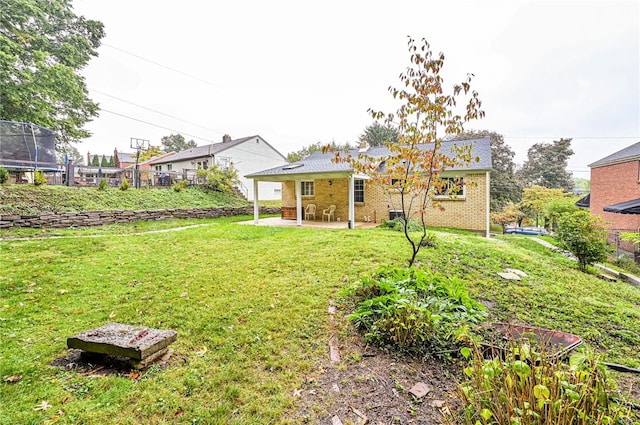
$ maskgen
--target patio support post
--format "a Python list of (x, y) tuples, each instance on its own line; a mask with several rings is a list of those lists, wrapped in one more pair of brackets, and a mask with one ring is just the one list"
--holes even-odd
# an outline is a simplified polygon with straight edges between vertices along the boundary
[(259, 219), (259, 208), (258, 201), (259, 197), (258, 190), (258, 180), (254, 179), (253, 181), (254, 195), (254, 204), (253, 202), (254, 210), (254, 223), (258, 225)]
[(302, 225), (302, 201), (301, 180), (297, 179), (295, 181), (296, 204), (296, 215), (297, 225), (300, 226)]
[(355, 179), (353, 174), (348, 179), (348, 219), (350, 224), (350, 228), (355, 229), (355, 217), (354, 194), (354, 183)]

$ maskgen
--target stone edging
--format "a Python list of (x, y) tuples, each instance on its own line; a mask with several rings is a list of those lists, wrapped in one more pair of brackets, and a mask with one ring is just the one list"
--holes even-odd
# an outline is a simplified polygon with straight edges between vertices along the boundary
[[(253, 215), (253, 205), (244, 207), (214, 207), (179, 209), (133, 210), (94, 211), (74, 212), (65, 212), (59, 213), (47, 212), (31, 215), (0, 215), (0, 229), (21, 228), (53, 228), (88, 227), (119, 223), (128, 223), (136, 221), (148, 221), (174, 219), (201, 218), (215, 218), (239, 215)], [(260, 207), (260, 214), (280, 214), (280, 208), (272, 208)]]

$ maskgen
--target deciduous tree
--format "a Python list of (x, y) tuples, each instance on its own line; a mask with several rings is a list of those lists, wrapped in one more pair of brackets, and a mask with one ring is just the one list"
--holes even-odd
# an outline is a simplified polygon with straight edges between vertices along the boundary
[(79, 72), (93, 56), (98, 56), (97, 50), (104, 35), (103, 24), (74, 14), (71, 0), (0, 0), (0, 87), (0, 119), (34, 123), (54, 130), (57, 134), (56, 143), (59, 148), (91, 135), (82, 127), (98, 114), (98, 105), (89, 99), (84, 77)]
[(546, 205), (552, 201), (557, 199), (561, 199), (571, 197), (572, 193), (565, 192), (561, 189), (552, 189), (536, 185), (524, 189), (523, 194), (523, 199), (520, 205), (522, 210), (531, 218), (535, 218), (536, 226), (538, 226), (540, 219), (545, 217), (543, 213)]
[[(471, 90), (471, 74), (462, 83), (454, 85), (450, 94), (445, 94), (441, 72), (445, 58), (443, 53), (433, 54), (428, 43), (424, 38), (419, 45), (410, 37), (408, 43), (411, 64), (400, 76), (401, 88), (389, 87), (389, 93), (402, 103), (396, 112), (387, 114), (369, 109), (374, 120), (383, 120), (388, 125), (394, 125), (398, 130), (398, 143), (388, 145), (390, 154), (381, 158), (369, 156), (364, 153), (354, 157), (345, 152), (335, 152), (336, 159), (349, 162), (355, 172), (369, 175), (374, 184), (380, 184), (389, 191), (399, 194), (401, 204), (393, 207), (403, 211), (404, 234), (411, 247), (409, 266), (413, 265), (419, 251), (427, 239), (427, 216), (432, 208), (439, 205), (432, 203), (434, 194), (444, 192), (447, 182), (438, 176), (446, 168), (467, 164), (471, 161), (470, 146), (461, 144), (450, 154), (441, 151), (442, 140), (460, 135), (464, 130), (464, 123), (484, 116), (477, 93)], [(412, 233), (409, 229), (409, 220), (418, 220), (422, 231)], [(454, 194), (456, 185), (452, 185), (445, 193)], [(458, 102), (461, 97), (465, 103), (458, 109)]]
[(580, 270), (586, 271), (588, 265), (592, 264), (599, 261), (605, 260), (611, 249), (607, 244), (606, 237), (607, 232), (604, 221), (600, 217), (592, 215), (587, 211), (579, 210), (569, 214), (565, 214), (560, 218), (557, 233), (557, 237), (562, 248), (566, 249), (576, 256), (578, 260)]
[(62, 146), (57, 152), (56, 150), (56, 156), (58, 163), (62, 164), (66, 164), (66, 159), (72, 160), (74, 164), (81, 165), (79, 164), (84, 164), (84, 157), (75, 146), (71, 145)]
[(186, 139), (180, 134), (170, 134), (172, 135), (162, 137), (161, 141), (162, 147), (163, 152), (178, 152), (193, 148), (197, 146), (197, 143), (193, 140), (186, 141)]
[(339, 144), (332, 140), (331, 144), (327, 145), (320, 142), (315, 143), (304, 147), (299, 150), (292, 152), (288, 153), (286, 158), (288, 162), (292, 163), (303, 159), (307, 157), (313, 153), (321, 151), (328, 146), (333, 150), (340, 150), (349, 149), (350, 147), (349, 143)]
[(522, 198), (523, 182), (517, 177), (515, 164), (513, 160), (515, 154), (511, 147), (504, 142), (503, 135), (493, 131), (487, 130), (473, 131), (466, 131), (458, 138), (468, 138), (489, 136), (491, 141), (492, 169), (490, 176), (490, 208), (492, 212), (497, 212), (502, 210), (507, 204), (520, 202)]
[(504, 228), (508, 225), (514, 223), (520, 225), (521, 221), (525, 214), (523, 211), (521, 211), (518, 205), (513, 203), (509, 203), (504, 207), (502, 211), (493, 213), (490, 214), (491, 219), (494, 223), (499, 224)]
[(533, 145), (528, 151), (528, 157), (518, 174), (522, 179), (526, 186), (537, 185), (549, 188), (557, 188), (569, 192), (573, 190), (574, 185), (571, 173), (567, 170), (568, 158), (574, 153), (571, 147), (571, 139), (561, 139), (552, 143), (538, 143)]

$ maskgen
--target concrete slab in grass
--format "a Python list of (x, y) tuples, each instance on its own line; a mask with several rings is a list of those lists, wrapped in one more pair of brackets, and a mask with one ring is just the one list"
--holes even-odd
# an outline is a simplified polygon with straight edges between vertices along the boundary
[(177, 339), (177, 332), (172, 330), (162, 330), (116, 323), (111, 323), (104, 326), (83, 332), (66, 340), (68, 348), (80, 349), (86, 352), (127, 357), (136, 361), (142, 361), (163, 350)]

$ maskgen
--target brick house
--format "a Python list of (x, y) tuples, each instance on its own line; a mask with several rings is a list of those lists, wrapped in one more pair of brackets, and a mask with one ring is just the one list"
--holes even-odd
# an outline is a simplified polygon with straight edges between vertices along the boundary
[(632, 252), (636, 251), (631, 244), (619, 241), (619, 232), (637, 232), (640, 227), (640, 141), (588, 165), (590, 168), (591, 188), (588, 201), (588, 206), (591, 213), (601, 217), (608, 223), (607, 227), (609, 231), (608, 241), (622, 251)]
[[(399, 203), (400, 195), (389, 191), (370, 180), (365, 176), (356, 175), (348, 164), (332, 162), (333, 155), (316, 152), (301, 161), (261, 171), (245, 176), (253, 180), (255, 185), (261, 181), (271, 181), (282, 182), (282, 202), (283, 218), (296, 219), (301, 226), (306, 206), (313, 203), (318, 210), (317, 219), (322, 219), (322, 210), (332, 205), (336, 206), (334, 219), (345, 223), (345, 228), (351, 223), (371, 221), (377, 223), (396, 217), (401, 210)], [(434, 208), (426, 214), (428, 225), (472, 230), (489, 235), (489, 179), (491, 168), (491, 153), (490, 138), (482, 138), (443, 142), (441, 152), (448, 153), (454, 144), (471, 145), (471, 156), (480, 160), (465, 167), (447, 169), (440, 174), (441, 179), (462, 180), (462, 191), (454, 197), (444, 196), (435, 197), (443, 209)], [(386, 147), (369, 147), (365, 153), (370, 156), (383, 157), (389, 153)], [(360, 152), (357, 148), (350, 153), (355, 157)], [(253, 203), (257, 205), (259, 193), (257, 191)]]

